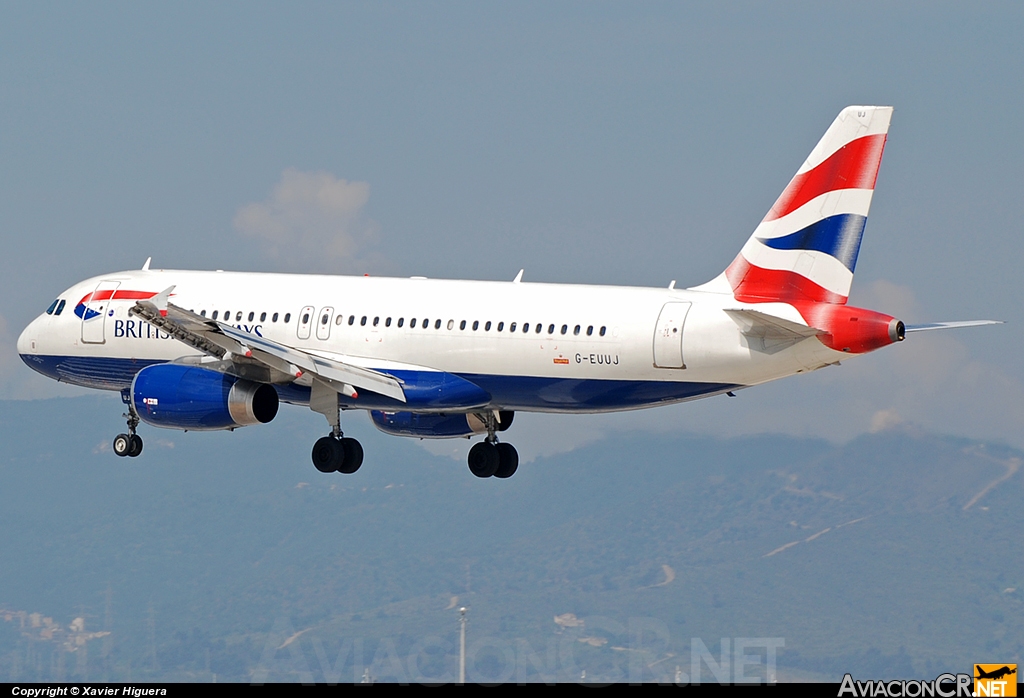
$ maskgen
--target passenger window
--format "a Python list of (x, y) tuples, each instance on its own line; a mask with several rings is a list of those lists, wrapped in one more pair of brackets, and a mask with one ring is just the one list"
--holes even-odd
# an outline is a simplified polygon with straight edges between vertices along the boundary
[(441, 320), (439, 319), (438, 318), (435, 322), (435, 330), (436, 330), (440, 329), (441, 325)]
[(537, 323), (535, 330), (535, 332), (539, 334), (540, 333), (542, 332), (543, 327), (541, 323)]
[(55, 299), (46, 310), (46, 314), (51, 315), (52, 315), (59, 301), (59, 299)]
[(306, 325), (309, 321), (309, 313), (305, 313), (302, 317), (301, 324)]
[(524, 323), (523, 326), (523, 333), (529, 333), (530, 329), (530, 323)]
[(581, 326), (580, 325), (576, 325), (574, 329), (574, 335), (579, 335), (581, 330)]
[(201, 310), (200, 315), (202, 317), (206, 317), (206, 312), (208, 312), (204, 309), (205, 310)]
[(504, 323), (503, 322), (499, 322), (497, 326), (497, 330), (498, 332), (502, 332), (503, 331)]
[(564, 335), (567, 333), (567, 325), (563, 324), (561, 328), (561, 334)]
[(554, 334), (555, 330), (555, 326), (554, 324), (550, 324), (548, 328), (548, 334)]
[(255, 316), (254, 312), (250, 312), (248, 315), (248, 321), (251, 322), (253, 321)]
[(593, 326), (588, 326), (587, 331), (587, 336), (592, 336), (593, 332)]
[(465, 330), (466, 328), (466, 324), (467, 324), (465, 320), (462, 320), (460, 323), (460, 330)]
[(454, 320), (450, 319), (447, 324), (447, 329), (449, 330), (453, 330), (454, 326)]
[(335, 320), (336, 327), (337, 326), (341, 326), (343, 323), (344, 318), (343, 314), (338, 314)]
[(362, 316), (360, 320), (360, 324), (361, 326), (365, 326), (367, 322), (367, 316)]
[(275, 323), (278, 321), (279, 314), (276, 311), (272, 316), (272, 322)]
[(290, 313), (286, 313), (284, 316), (283, 322), (287, 324), (288, 323), (290, 322), (290, 317), (291, 317)]
[(329, 314), (323, 314), (321, 320), (321, 325), (324, 326), (328, 325), (330, 317)]
[(429, 319), (424, 318), (421, 323), (421, 327), (425, 329), (429, 328)]
[(58, 316), (61, 314), (65, 306), (65, 300), (60, 300), (54, 314)]
[(392, 322), (392, 318), (391, 317), (387, 317), (385, 321), (385, 327), (390, 327)]
[(517, 324), (516, 322), (512, 322), (509, 327), (509, 329), (510, 333), (514, 333), (516, 330)]
[(474, 321), (472, 325), (472, 329), (473, 331), (477, 331), (479, 327), (479, 321)]
[(260, 322), (264, 322), (266, 321), (267, 313), (265, 312), (261, 312), (260, 318)]
[(487, 321), (485, 324), (484, 329), (485, 331), (489, 331), (491, 328), (491, 321)]
[(599, 333), (601, 337), (605, 336), (606, 332), (606, 327), (604, 326), (602, 326)]
[(410, 328), (414, 330), (417, 326), (417, 319), (413, 317), (410, 321)]
[(348, 322), (349, 326), (351, 326), (353, 325), (355, 321), (355, 316), (350, 314)]
[(243, 312), (239, 311), (236, 314), (236, 322), (241, 321), (242, 319), (242, 313)]
[(399, 328), (403, 327), (404, 323), (404, 318), (399, 318), (397, 325)]
[(225, 311), (223, 317), (225, 322), (230, 322), (230, 319), (231, 315), (230, 311)]
[(374, 317), (373, 324), (374, 327), (377, 327), (380, 319), (378, 315), (377, 317)]
[(214, 310), (212, 314), (212, 318), (213, 320), (217, 320), (218, 318), (219, 311)]

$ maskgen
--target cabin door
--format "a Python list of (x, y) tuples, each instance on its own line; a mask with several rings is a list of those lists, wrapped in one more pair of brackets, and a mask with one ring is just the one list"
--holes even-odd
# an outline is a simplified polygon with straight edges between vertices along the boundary
[(121, 282), (104, 280), (99, 283), (96, 288), (85, 300), (82, 316), (81, 338), (83, 343), (100, 344), (105, 343), (105, 320), (109, 314), (114, 293), (119, 286)]
[(655, 330), (653, 346), (654, 360), (654, 366), (660, 368), (686, 368), (682, 351), (683, 328), (691, 303), (687, 302), (671, 302), (665, 304), (660, 313)]

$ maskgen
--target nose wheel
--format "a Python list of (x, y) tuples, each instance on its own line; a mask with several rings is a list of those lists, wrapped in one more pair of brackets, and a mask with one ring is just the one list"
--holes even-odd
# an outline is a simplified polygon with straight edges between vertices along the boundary
[(113, 441), (113, 450), (116, 455), (120, 457), (137, 457), (142, 453), (143, 447), (143, 442), (141, 437), (137, 435), (136, 430), (140, 420), (133, 410), (124, 415), (127, 420), (129, 434), (118, 434)]

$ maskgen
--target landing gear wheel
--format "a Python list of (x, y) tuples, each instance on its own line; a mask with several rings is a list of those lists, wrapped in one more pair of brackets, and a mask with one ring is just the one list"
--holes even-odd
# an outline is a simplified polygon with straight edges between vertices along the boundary
[(497, 443), (496, 447), (499, 458), (499, 464), (497, 469), (494, 474), (494, 477), (505, 479), (510, 477), (516, 472), (519, 462), (519, 457), (516, 449), (511, 444), (505, 443)]
[(132, 442), (132, 437), (127, 434), (118, 434), (113, 441), (113, 450), (116, 455), (120, 457), (124, 457), (130, 454)]
[(338, 471), (340, 467), (343, 467), (345, 458), (345, 451), (340, 441), (332, 436), (326, 436), (317, 440), (312, 451), (312, 461), (317, 470), (323, 473), (329, 473)]
[(127, 454), (130, 457), (137, 457), (142, 453), (143, 447), (143, 440), (136, 434), (132, 434), (129, 438), (130, 445)]
[(475, 476), (482, 478), (487, 478), (493, 476), (496, 472), (500, 464), (500, 459), (499, 452), (495, 444), (485, 441), (472, 446), (468, 456), (468, 464), (471, 471)]
[(343, 463), (338, 467), (338, 471), (345, 474), (351, 474), (356, 472), (360, 467), (363, 461), (363, 450), (361, 445), (356, 439), (350, 438), (341, 438), (340, 444), (344, 452), (344, 456)]

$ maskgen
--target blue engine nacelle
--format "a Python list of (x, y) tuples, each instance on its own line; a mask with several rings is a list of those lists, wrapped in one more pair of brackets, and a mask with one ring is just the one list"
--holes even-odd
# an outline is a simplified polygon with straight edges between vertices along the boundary
[[(483, 433), (487, 431), (484, 421), (476, 414), (389, 412), (375, 410), (370, 412), (373, 423), (381, 431), (393, 435), (421, 438), (451, 438)], [(504, 431), (511, 425), (514, 415), (512, 411), (501, 411), (498, 431)]]
[(160, 364), (143, 368), (134, 378), (131, 389), (131, 398), (135, 411), (142, 420), (155, 426), (191, 430), (216, 430), (269, 422), (276, 416), (279, 406), (278, 393), (272, 385), (253, 382), (200, 367), (176, 364)]

